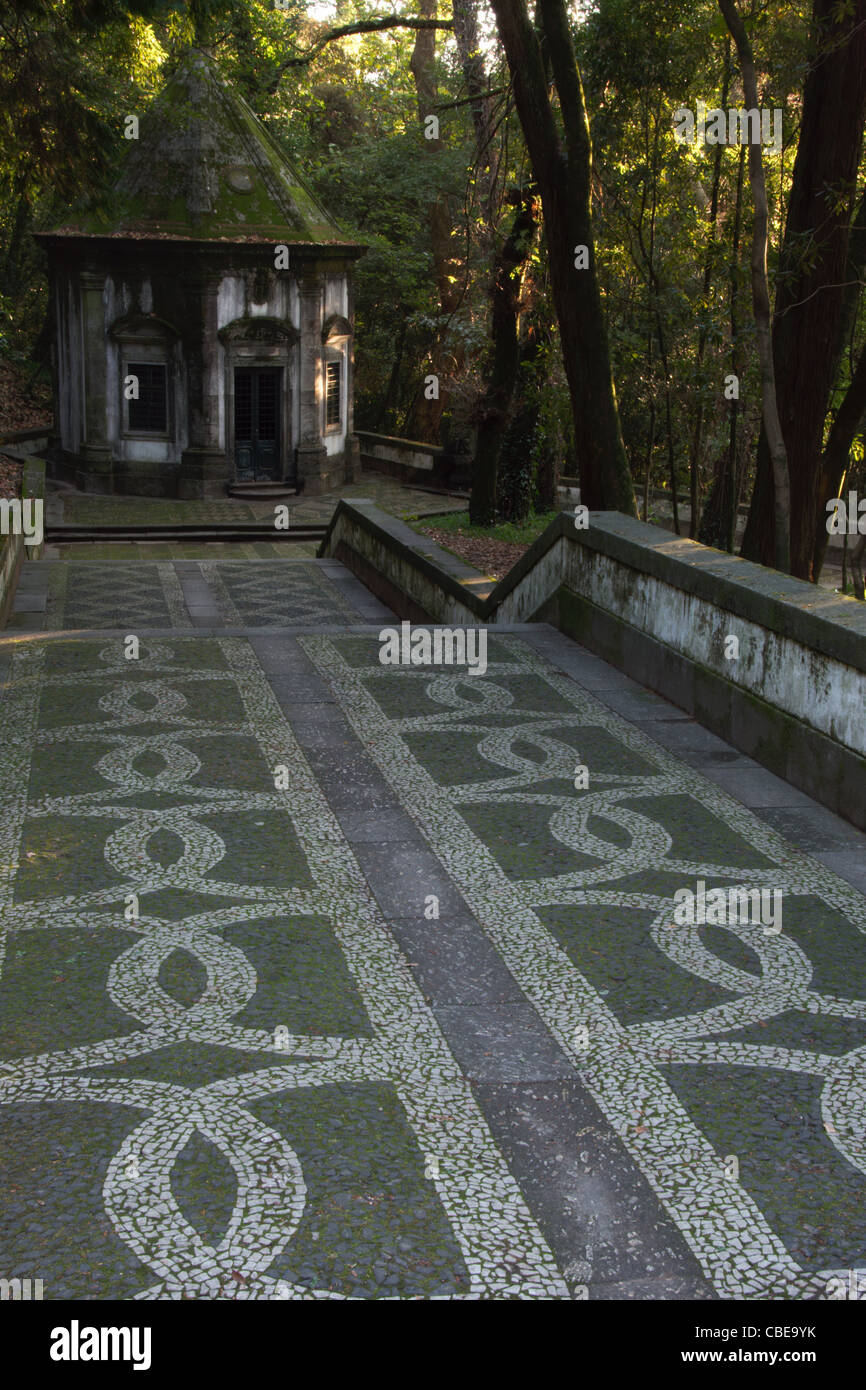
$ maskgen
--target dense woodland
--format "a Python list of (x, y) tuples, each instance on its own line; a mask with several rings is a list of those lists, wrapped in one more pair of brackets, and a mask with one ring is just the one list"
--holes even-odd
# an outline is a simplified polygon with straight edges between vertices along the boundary
[[(0, 18), (0, 354), (34, 381), (49, 359), (44, 264), (32, 232), (55, 224), (79, 199), (107, 200), (124, 145), (124, 116), (143, 109), (175, 57), (193, 41), (212, 53), (346, 231), (369, 247), (358, 268), (356, 426), (445, 445), (470, 471), (473, 520), (518, 519), (555, 505), (557, 478), (577, 475), (586, 505), (646, 515), (656, 490), (667, 490), (677, 531), (732, 549), (738, 504), (751, 504), (741, 553), (816, 580), (827, 543), (826, 500), (866, 486), (862, 447), (866, 413), (866, 203), (866, 1), (605, 0), (567, 5), (564, 0), (402, 0), (342, 0), (308, 8), (297, 0), (11, 0)], [(781, 113), (781, 139), (764, 145), (678, 139), (677, 111), (756, 106)], [(688, 522), (676, 502), (688, 495)]]

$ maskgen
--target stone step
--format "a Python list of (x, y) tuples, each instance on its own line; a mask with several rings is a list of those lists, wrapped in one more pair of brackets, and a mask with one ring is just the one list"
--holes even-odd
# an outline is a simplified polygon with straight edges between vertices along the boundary
[(244, 498), (250, 500), (277, 500), (285, 498), (292, 498), (298, 495), (297, 487), (281, 482), (262, 482), (250, 481), (229, 483), (227, 487), (228, 495), (237, 498)]
[(62, 525), (48, 525), (45, 529), (46, 542), (54, 544), (67, 544), (73, 542), (110, 542), (119, 541), (184, 543), (191, 541), (221, 542), (234, 541), (272, 541), (309, 542), (323, 540), (327, 529), (324, 523), (300, 523), (283, 530), (276, 529), (272, 522), (263, 519), (259, 521), (232, 523), (121, 525), (86, 525), (82, 526)]

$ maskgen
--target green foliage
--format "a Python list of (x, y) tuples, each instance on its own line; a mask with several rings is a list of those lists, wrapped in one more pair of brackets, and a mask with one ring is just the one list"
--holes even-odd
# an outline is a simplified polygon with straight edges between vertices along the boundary
[[(726, 29), (714, 0), (701, 0), (685, 9), (671, 0), (599, 0), (576, 41), (592, 114), (593, 150), (597, 184), (596, 215), (600, 266), (608, 308), (611, 348), (624, 437), (634, 473), (640, 478), (649, 453), (651, 487), (669, 484), (664, 415), (665, 375), (659, 340), (664, 343), (670, 381), (677, 485), (688, 486), (688, 458), (695, 411), (702, 401), (705, 417), (701, 463), (705, 487), (725, 443), (728, 406), (723, 393), (724, 377), (731, 369), (731, 240), (735, 208), (739, 149), (722, 147), (718, 211), (715, 227), (710, 224), (709, 209), (717, 146), (680, 144), (674, 138), (673, 114), (677, 108), (721, 105), (726, 61)], [(785, 144), (795, 139), (796, 99), (802, 82), (807, 26), (779, 7), (764, 7), (753, 28), (762, 103), (785, 108)], [(754, 353), (748, 260), (751, 231), (751, 209), (747, 178), (743, 194), (739, 252), (734, 272), (738, 290), (738, 343), (745, 366), (739, 383), (743, 427), (750, 433), (760, 418), (760, 389)], [(766, 152), (771, 219), (771, 275), (775, 271), (791, 165)], [(729, 56), (728, 107), (743, 105), (735, 64)], [(704, 272), (709, 268), (710, 292), (704, 295)]]
[[(525, 145), (505, 91), (492, 100), (492, 140), (484, 158), (477, 157), (471, 107), (454, 39), (439, 32), (436, 43), (441, 144), (434, 157), (422, 136), (411, 62), (416, 35), (399, 29), (354, 36), (324, 46), (310, 65), (285, 66), (332, 26), (384, 13), (372, 0), (339, 0), (337, 21), (311, 19), (304, 0), (276, 9), (271, 0), (17, 0), (0, 22), (0, 354), (24, 361), (33, 350), (44, 356), (45, 273), (31, 231), (60, 222), (79, 199), (106, 200), (124, 150), (123, 117), (143, 110), (175, 57), (194, 38), (207, 46), (346, 232), (369, 248), (357, 266), (356, 422), (357, 426), (401, 433), (436, 353), (450, 375), (442, 438), (469, 438), (487, 373), (490, 268), (509, 210), (503, 190), (530, 177)], [(641, 482), (648, 457), (653, 488), (669, 481), (663, 405), (669, 383), (676, 476), (685, 487), (695, 411), (705, 410), (701, 465), (704, 490), (728, 443), (724, 377), (731, 369), (731, 289), (737, 289), (741, 432), (747, 447), (757, 430), (760, 410), (748, 273), (751, 212), (747, 179), (742, 198), (739, 252), (731, 263), (739, 151), (722, 149), (715, 227), (708, 218), (716, 149), (674, 140), (672, 115), (677, 108), (720, 104), (729, 62), (729, 106), (743, 103), (716, 0), (594, 0), (572, 29), (592, 122), (596, 245), (623, 430), (634, 475)], [(518, 518), (538, 503), (538, 479), (573, 470), (569, 393), (560, 362), (542, 233), (526, 266), (520, 333), (524, 346), (532, 325), (546, 327), (537, 355), (522, 377), (501, 464), (500, 512)], [(749, 18), (763, 104), (783, 107), (785, 155), (767, 157), (771, 220), (771, 277), (775, 271), (793, 162), (808, 41), (807, 6), (761, 5)], [(450, 269), (457, 307), (443, 314), (431, 247), (430, 208), (442, 204), (452, 229)], [(483, 11), (485, 73), (492, 89), (508, 87), (501, 51)], [(838, 405), (866, 333), (866, 315), (857, 318), (834, 405)], [(812, 242), (803, 245), (803, 258), (818, 254)]]
[(428, 516), (422, 521), (412, 524), (417, 531), (426, 526), (434, 526), (439, 529), (468, 536), (486, 537), (521, 544), (530, 545), (559, 514), (557, 509), (537, 514), (532, 513), (524, 520), (518, 523), (510, 522), (501, 522), (491, 527), (481, 527), (470, 524), (468, 511), (443, 514), (432, 518)]

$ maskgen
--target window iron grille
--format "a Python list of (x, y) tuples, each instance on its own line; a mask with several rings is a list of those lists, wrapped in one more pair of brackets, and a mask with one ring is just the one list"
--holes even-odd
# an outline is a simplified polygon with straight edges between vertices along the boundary
[(326, 427), (341, 426), (341, 363), (336, 361), (326, 362), (326, 408), (325, 413)]
[(126, 369), (126, 376), (136, 377), (138, 384), (138, 397), (128, 401), (128, 429), (132, 432), (166, 433), (168, 426), (167, 389), (167, 371), (165, 365), (151, 363), (129, 362)]

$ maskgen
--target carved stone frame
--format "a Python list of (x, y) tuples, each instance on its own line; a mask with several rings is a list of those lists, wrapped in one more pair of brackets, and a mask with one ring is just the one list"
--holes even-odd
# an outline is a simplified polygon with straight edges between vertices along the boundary
[[(118, 350), (117, 363), (120, 394), (118, 424), (118, 435), (120, 440), (148, 440), (176, 442), (178, 438), (177, 401), (177, 377), (181, 364), (180, 359), (179, 334), (173, 325), (157, 316), (133, 313), (117, 318), (108, 330), (108, 339)], [(164, 366), (166, 374), (166, 430), (131, 430), (128, 420), (128, 402), (125, 397), (124, 384), (126, 368), (131, 358), (147, 363)]]
[(295, 478), (295, 441), (293, 435), (291, 369), (293, 362), (299, 372), (298, 353), (299, 333), (288, 321), (264, 316), (235, 319), (218, 331), (225, 353), (224, 401), (225, 448), (230, 481), (235, 480), (234, 391), (235, 369), (239, 367), (281, 367), (280, 408), (280, 481), (294, 482)]

